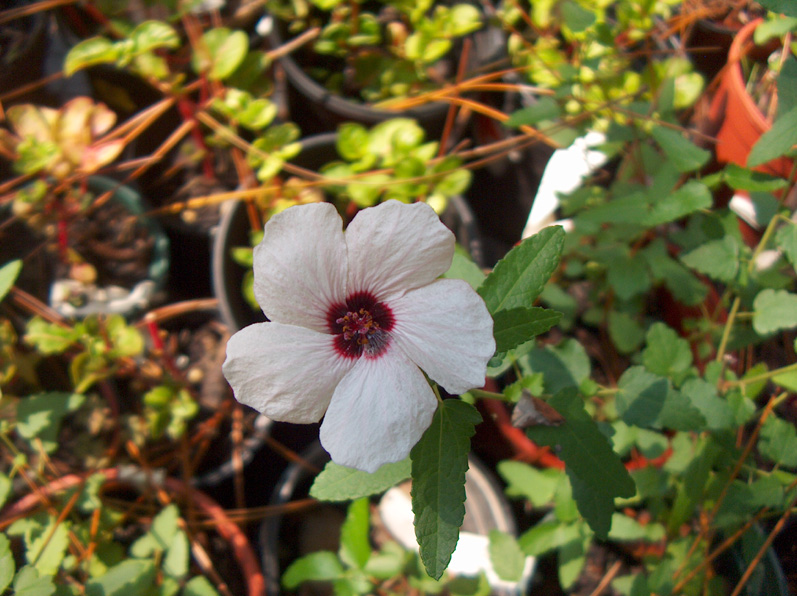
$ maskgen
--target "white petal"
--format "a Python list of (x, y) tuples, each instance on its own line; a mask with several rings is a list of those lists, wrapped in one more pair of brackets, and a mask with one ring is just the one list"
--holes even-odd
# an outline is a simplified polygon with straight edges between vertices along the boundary
[(360, 358), (352, 370), (342, 379), (335, 392), (320, 430), (320, 441), (335, 463), (373, 473), (383, 464), (403, 460), (429, 426), (437, 406), (436, 397), (420, 370), (398, 350), (390, 347), (379, 359)]
[(432, 208), (424, 203), (405, 204), (393, 199), (374, 207), (360, 211), (349, 225), (345, 234), (348, 251), (349, 274), (348, 283), (349, 293), (360, 291), (369, 291), (380, 301), (408, 290), (428, 284), (449, 269), (453, 257), (455, 242), (453, 233), (444, 226)]
[(484, 384), (487, 363), (494, 353), (493, 322), (481, 297), (464, 280), (442, 279), (408, 293), (388, 304), (395, 318), (395, 325), (391, 333), (393, 343), (399, 347), (436, 382), (455, 395)]
[(333, 336), (320, 333), (301, 327), (271, 322), (253, 324), (238, 331), (228, 340), (226, 360), (223, 365), (223, 372), (233, 389), (236, 399), (275, 420), (296, 423), (312, 423), (321, 419), (340, 380), (354, 364), (354, 360), (338, 357), (333, 346)]
[(263, 241), (254, 249), (254, 290), (256, 298), (265, 315), (272, 321), (303, 326), (322, 332), (328, 332), (326, 315), (331, 304), (345, 301), (346, 265), (346, 250), (341, 220), (334, 206), (326, 202), (292, 207), (272, 217), (265, 225)]

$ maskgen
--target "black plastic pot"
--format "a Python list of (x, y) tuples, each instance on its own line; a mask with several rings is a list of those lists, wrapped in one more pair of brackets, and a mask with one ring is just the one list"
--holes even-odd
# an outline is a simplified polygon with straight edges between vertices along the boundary
[[(443, 130), (449, 105), (445, 102), (435, 102), (399, 112), (375, 108), (367, 103), (335, 94), (307, 74), (308, 66), (299, 58), (304, 50), (282, 56), (279, 61), (289, 83), (288, 96), (288, 108), (292, 119), (298, 123), (305, 134), (315, 134), (334, 130), (341, 122), (358, 122), (368, 127), (398, 116), (413, 118), (423, 127), (431, 137), (438, 137)], [(498, 59), (503, 51), (505, 43), (502, 30), (488, 25), (468, 37), (474, 42), (471, 51), (472, 70)], [(271, 48), (278, 48), (290, 39), (286, 24), (275, 18), (272, 28), (268, 35), (268, 43)], [(321, 62), (325, 62), (327, 58), (313, 54)], [(484, 10), (486, 5), (479, 3), (479, 8)]]
[[(341, 523), (345, 517), (345, 505), (320, 502), (298, 512), (267, 518), (261, 526), (259, 539), (262, 552), (262, 565), (266, 579), (268, 593), (273, 596), (281, 594), (280, 577), (291, 561), (320, 547), (336, 552)], [(465, 517), (461, 530), (460, 545), (466, 543), (462, 536), (466, 534), (485, 536), (495, 529), (514, 535), (517, 531), (514, 518), (500, 486), (490, 472), (474, 457), (470, 455), (465, 487), (466, 492)], [(272, 493), (271, 505), (278, 506), (306, 498), (316, 474), (330, 459), (320, 444), (316, 442), (301, 454), (301, 461), (292, 463), (287, 467)], [(405, 498), (409, 499), (409, 483), (391, 489), (382, 496), (377, 509), (381, 518), (379, 524), (387, 524), (381, 531), (387, 531), (391, 539), (401, 543), (402, 537), (390, 533), (391, 524), (385, 516), (398, 513), (398, 522), (411, 515), (411, 509), (403, 510)], [(509, 596), (523, 593), (533, 572), (534, 564), (530, 563), (522, 582), (515, 586), (494, 586), (492, 593), (497, 596)], [(413, 533), (411, 518), (408, 527), (401, 528), (401, 534)]]

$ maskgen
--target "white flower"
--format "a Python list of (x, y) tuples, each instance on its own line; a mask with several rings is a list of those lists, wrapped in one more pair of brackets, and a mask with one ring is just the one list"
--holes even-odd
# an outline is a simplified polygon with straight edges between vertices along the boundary
[(253, 324), (235, 333), (229, 340), (223, 370), (238, 399), (275, 420), (307, 424), (324, 418), (320, 432), (321, 443), (337, 464), (372, 472), (383, 464), (404, 459), (431, 423), (438, 401), (422, 371), (453, 395), (483, 385), (487, 362), (495, 351), (491, 318), (481, 297), (464, 280), (436, 279), (449, 268), (454, 252), (454, 237), (427, 204), (390, 201), (359, 212), (345, 231), (334, 205), (323, 203), (295, 206), (274, 216), (266, 223), (263, 240), (254, 250), (255, 297), (270, 322)]

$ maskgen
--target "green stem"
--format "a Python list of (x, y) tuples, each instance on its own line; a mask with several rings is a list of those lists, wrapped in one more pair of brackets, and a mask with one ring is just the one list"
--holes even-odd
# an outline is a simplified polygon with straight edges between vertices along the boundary
[(725, 387), (736, 387), (767, 380), (779, 375), (791, 372), (797, 372), (797, 363), (789, 365), (751, 377), (725, 382)]
[(493, 392), (480, 389), (472, 389), (468, 392), (474, 396), (474, 397), (482, 399), (497, 399), (501, 400), (506, 401), (506, 397), (504, 394), (500, 393)]
[(734, 300), (725, 325), (715, 361), (721, 363), (724, 358), (727, 345), (730, 335), (741, 301), (740, 297), (737, 296)]

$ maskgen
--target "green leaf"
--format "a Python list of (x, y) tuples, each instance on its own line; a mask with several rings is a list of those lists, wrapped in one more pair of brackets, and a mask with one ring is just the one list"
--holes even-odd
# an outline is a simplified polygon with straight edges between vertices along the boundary
[(784, 253), (793, 266), (797, 269), (797, 225), (791, 221), (786, 225), (781, 227), (776, 231), (774, 239), (776, 244)]
[(150, 530), (161, 549), (165, 550), (171, 543), (178, 530), (179, 510), (176, 504), (170, 504), (157, 514), (153, 520)]
[(579, 387), (583, 381), (589, 377), (591, 370), (590, 359), (583, 347), (576, 339), (566, 339), (556, 346), (550, 346), (534, 349), (519, 362), (525, 374), (543, 373), (545, 392), (554, 394), (566, 387)]
[(218, 596), (218, 593), (208, 579), (205, 576), (199, 575), (194, 577), (185, 584), (182, 592), (182, 596)]
[(780, 330), (797, 327), (797, 294), (793, 294), (783, 290), (764, 289), (757, 295), (753, 303), (753, 327), (758, 334), (767, 335)]
[(784, 15), (792, 17), (797, 17), (797, 7), (792, 0), (757, 0), (766, 9), (775, 13), (781, 13)]
[(686, 265), (699, 272), (719, 281), (726, 282), (732, 281), (738, 272), (739, 264), (739, 244), (732, 236), (725, 236), (721, 239), (709, 241), (684, 255), (680, 258)]
[(728, 185), (735, 190), (744, 190), (758, 192), (771, 192), (785, 187), (789, 184), (787, 180), (763, 172), (759, 172), (733, 164), (728, 164), (723, 171), (723, 176)]
[(439, 580), (449, 563), (451, 555), (456, 546), (465, 510), (465, 474), (468, 468), (467, 458), (470, 447), (470, 437), (475, 433), (475, 425), (482, 421), (478, 411), (471, 405), (457, 399), (447, 399), (440, 404), (431, 425), (411, 452), (412, 466), (412, 502), (415, 519), (415, 530), (421, 557), (427, 572), (432, 578)]
[(629, 300), (637, 295), (647, 292), (651, 285), (650, 274), (645, 262), (642, 258), (635, 258), (625, 254), (621, 254), (607, 263), (607, 280), (617, 296), (622, 300)]
[(645, 333), (641, 325), (634, 317), (627, 313), (610, 310), (608, 318), (608, 330), (612, 341), (619, 351), (624, 354), (628, 354), (637, 351), (644, 341), (645, 337)]
[(502, 310), (531, 307), (541, 292), (545, 284), (558, 266), (564, 244), (565, 233), (561, 226), (551, 226), (528, 238), (514, 248), (498, 263), (479, 288), (479, 293), (485, 301), (490, 313), (494, 314)]
[(663, 199), (656, 202), (644, 219), (645, 225), (652, 227), (678, 220), (694, 212), (711, 207), (713, 200), (710, 190), (703, 184), (695, 180), (691, 180), (674, 192)]
[[(617, 454), (613, 450), (609, 441), (585, 409), (584, 403), (573, 386), (560, 391), (548, 401), (566, 420), (561, 426), (551, 427), (536, 426), (527, 430), (528, 436), (538, 444), (556, 448), (558, 454), (564, 461), (572, 484), (573, 476), (577, 477), (579, 496), (584, 497), (580, 503), (577, 498), (580, 512), (584, 515), (583, 505), (590, 515), (587, 521), (598, 536), (605, 538), (609, 529), (599, 522), (595, 528), (591, 523), (605, 517), (607, 502), (613, 511), (613, 497), (632, 497), (636, 491), (634, 483)], [(595, 502), (588, 495), (592, 493), (599, 493), (609, 498)]]
[(240, 65), (244, 59), (248, 50), (248, 39), (245, 32), (239, 30), (233, 31), (224, 27), (208, 30), (203, 34), (200, 47), (192, 54), (192, 65), (196, 73), (207, 72), (208, 79), (215, 80), (223, 80), (232, 74)]
[(494, 529), (489, 532), (489, 545), (488, 550), (491, 563), (496, 574), (501, 580), (512, 582), (516, 582), (520, 580), (525, 566), (526, 557), (525, 553), (521, 550), (516, 539), (512, 536), (499, 530)]
[(286, 588), (292, 590), (307, 581), (331, 581), (343, 578), (346, 572), (335, 554), (329, 551), (317, 551), (304, 556), (294, 561), (285, 571), (282, 577), (282, 585)]
[(624, 422), (632, 426), (651, 427), (655, 425), (664, 407), (664, 403), (667, 397), (669, 387), (666, 379), (647, 371), (644, 367), (632, 366), (625, 371), (618, 382), (618, 391), (616, 397), (616, 402), (618, 413)]
[(504, 126), (511, 128), (516, 128), (526, 125), (534, 125), (541, 121), (550, 120), (554, 120), (559, 117), (561, 110), (558, 104), (554, 98), (546, 96), (542, 96), (533, 104), (512, 113), (507, 121), (504, 122)]
[(569, 590), (573, 586), (580, 575), (586, 563), (586, 555), (584, 539), (580, 537), (561, 546), (558, 552), (558, 575), (560, 584), (565, 590)]
[(98, 64), (104, 64), (115, 63), (119, 57), (120, 53), (118, 47), (111, 41), (103, 37), (94, 37), (80, 42), (72, 48), (67, 54), (64, 60), (64, 75), (68, 77), (80, 70)]
[(190, 545), (186, 533), (179, 528), (174, 534), (165, 554), (162, 565), (163, 572), (174, 579), (181, 580), (188, 574), (189, 568)]
[(584, 481), (577, 475), (568, 469), (567, 473), (572, 489), (572, 496), (578, 507), (578, 511), (597, 536), (603, 539), (607, 538), (612, 527), (612, 518), (614, 511), (614, 496), (611, 491), (596, 490), (594, 486)]
[(22, 260), (15, 260), (7, 263), (0, 268), (0, 302), (6, 296), (15, 282), (22, 268)]
[(174, 49), (180, 47), (180, 40), (179, 36), (173, 27), (162, 21), (154, 20), (148, 20), (137, 25), (130, 35), (130, 39), (135, 43), (135, 54), (142, 54), (158, 49), (165, 48)]
[(660, 524), (656, 523), (642, 524), (635, 519), (617, 512), (612, 515), (611, 531), (609, 535), (611, 540), (620, 541), (634, 541), (643, 540), (651, 542), (655, 542), (665, 538), (665, 528)]
[(410, 477), (411, 473), (411, 463), (409, 458), (401, 461), (383, 465), (373, 474), (339, 465), (329, 461), (323, 470), (316, 478), (310, 490), (310, 495), (314, 498), (324, 501), (346, 501), (381, 493)]
[(98, 577), (90, 579), (86, 584), (86, 596), (129, 596), (133, 594), (144, 594), (154, 587), (156, 569), (153, 561), (145, 560), (128, 559), (112, 567), (104, 574)]
[(662, 376), (669, 377), (680, 375), (688, 370), (692, 363), (692, 353), (688, 341), (680, 337), (677, 332), (663, 323), (657, 322), (650, 327), (646, 335), (646, 347), (642, 353), (643, 364), (649, 371)]
[(341, 530), (339, 556), (341, 561), (350, 566), (359, 569), (365, 568), (371, 554), (371, 548), (369, 540), (370, 514), (369, 502), (367, 498), (361, 498), (352, 502), (349, 506), (346, 518)]
[(692, 405), (688, 397), (673, 388), (668, 379), (649, 372), (642, 367), (636, 366), (625, 370), (618, 383), (618, 392), (616, 398), (618, 413), (626, 424), (644, 427), (667, 428), (678, 430), (700, 430), (707, 424), (699, 409)]
[(34, 346), (43, 354), (48, 355), (62, 353), (77, 341), (76, 331), (71, 328), (49, 323), (37, 316), (28, 321), (26, 333), (24, 337), (26, 342)]
[(457, 246), (449, 270), (441, 277), (451, 279), (461, 279), (468, 282), (475, 291), (481, 285), (486, 277), (484, 273), (474, 261), (470, 258), (462, 247)]
[(654, 126), (651, 131), (651, 135), (663, 150), (667, 158), (676, 168), (680, 173), (688, 173), (699, 169), (707, 163), (711, 156), (711, 152), (697, 146), (680, 132), (663, 126)]
[(716, 386), (702, 379), (688, 379), (681, 388), (681, 392), (702, 415), (706, 422), (707, 428), (715, 430), (730, 429), (735, 425), (733, 413), (727, 401), (719, 397)]
[(788, 112), (777, 118), (773, 123), (772, 128), (763, 134), (753, 146), (747, 158), (747, 166), (752, 168), (764, 164), (785, 154), (797, 143), (797, 108), (793, 108)]
[(558, 548), (580, 536), (580, 522), (564, 524), (558, 520), (541, 521), (521, 535), (517, 543), (528, 556), (539, 556)]
[(562, 17), (566, 26), (572, 31), (576, 33), (584, 31), (595, 23), (596, 19), (596, 13), (583, 8), (577, 3), (570, 0), (565, 0), (560, 6)]
[(15, 596), (49, 596), (55, 593), (56, 587), (53, 581), (53, 577), (48, 575), (40, 576), (39, 572), (33, 566), (27, 565), (19, 570), (14, 580), (13, 588)]
[(789, 468), (797, 467), (797, 431), (793, 424), (771, 415), (763, 425), (759, 443), (759, 449), (764, 456), (776, 463)]
[(17, 403), (17, 430), (22, 437), (30, 441), (38, 437), (42, 442), (42, 446), (46, 452), (51, 453), (58, 448), (58, 435), (62, 420), (67, 414), (76, 410), (81, 406), (85, 399), (85, 395), (56, 392), (50, 392), (31, 395), (20, 399)]
[(0, 534), (0, 594), (4, 593), (6, 588), (11, 584), (15, 574), (16, 566), (13, 553), (11, 552), (9, 539), (4, 534)]
[(562, 316), (559, 312), (539, 307), (513, 308), (497, 312), (494, 316), (494, 334), (496, 342), (496, 352), (505, 352), (547, 331), (559, 322)]
[(505, 490), (507, 495), (511, 497), (520, 497), (528, 499), (535, 507), (544, 507), (550, 504), (553, 500), (557, 486), (562, 480), (562, 471), (552, 468), (541, 470), (522, 462), (505, 460), (498, 463), (497, 470), (508, 486)]

